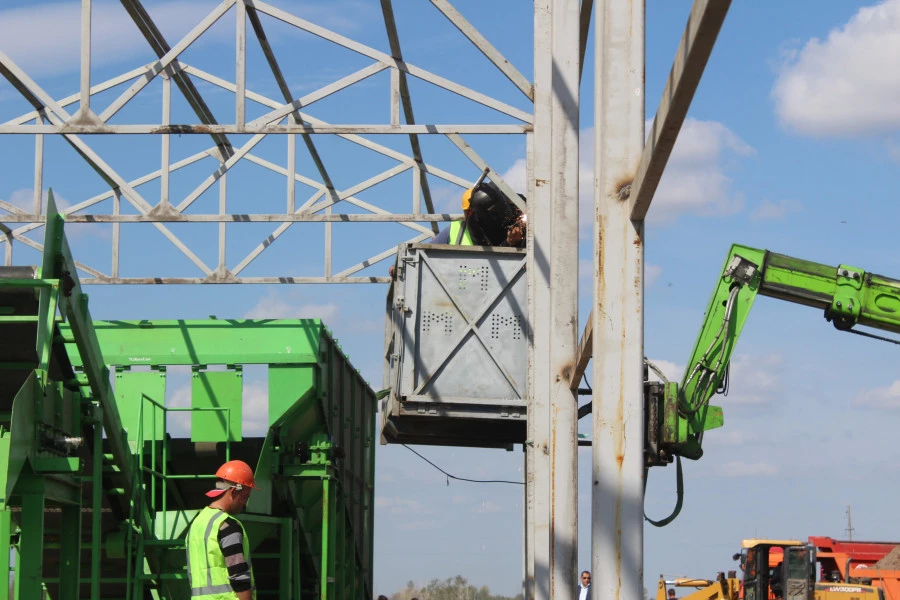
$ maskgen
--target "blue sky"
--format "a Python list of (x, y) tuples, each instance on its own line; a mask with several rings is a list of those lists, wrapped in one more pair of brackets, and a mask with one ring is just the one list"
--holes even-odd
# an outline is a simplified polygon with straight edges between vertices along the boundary
[[(646, 353), (673, 376), (681, 373), (729, 244), (740, 243), (829, 264), (847, 263), (887, 276), (900, 276), (900, 260), (894, 250), (900, 179), (900, 1), (734, 2), (647, 221)], [(836, 332), (817, 311), (759, 298), (733, 361), (731, 394), (723, 400), (727, 426), (706, 436), (706, 456), (685, 466), (686, 504), (679, 519), (664, 529), (645, 529), (645, 581), (651, 591), (658, 573), (707, 577), (732, 567), (731, 556), (743, 537), (843, 536), (846, 505), (851, 505), (858, 539), (900, 539), (891, 499), (898, 494), (898, 467), (890, 444), (900, 415), (900, 380), (893, 371), (895, 347)], [(390, 593), (406, 583), (461, 574), (500, 593), (516, 594), (521, 580), (521, 488), (451, 482), (402, 447), (377, 447), (375, 592)], [(94, 286), (90, 291), (95, 318), (195, 318), (209, 316), (322, 317), (375, 388), (380, 387), (384, 286)], [(78, 2), (13, 2), (0, 9), (0, 47), (56, 99), (78, 91)], [(526, 111), (529, 103), (428, 2), (394, 2), (405, 60)], [(373, 62), (270, 20), (264, 22), (293, 93), (299, 97)], [(93, 82), (98, 82), (150, 62), (153, 56), (119, 4), (95, 0)], [(532, 73), (531, 8), (527, 2), (459, 0), (455, 4), (523, 74)], [(691, 5), (687, 0), (647, 1), (647, 118), (652, 119)], [(383, 51), (389, 51), (377, 1), (302, 2), (285, 0), (275, 5)], [(246, 275), (322, 274), (322, 224), (297, 224), (247, 268)], [(199, 275), (198, 270), (148, 225), (132, 225), (123, 228), (122, 276)], [(309, 113), (328, 122), (387, 122), (389, 80), (384, 72), (308, 108)], [(105, 191), (105, 184), (62, 140), (46, 138), (44, 180), (70, 205)], [(229, 207), (236, 212), (280, 212), (285, 202), (284, 179), (250, 164), (237, 166), (228, 176)], [(424, 447), (424, 454), (454, 474), (474, 478), (521, 479), (520, 452)], [(336, 272), (415, 234), (398, 225), (353, 223), (334, 225)], [(509, 118), (416, 80), (411, 86), (417, 122), (514, 122)], [(0, 138), (0, 200), (30, 207), (35, 142), (27, 135)], [(395, 164), (342, 141), (321, 135), (315, 140), (338, 187), (344, 189)], [(91, 146), (128, 180), (159, 168), (159, 140), (133, 135), (117, 141), (90, 137)], [(231, 12), (184, 54), (183, 61), (233, 82), (233, 19)], [(482, 136), (467, 140), (515, 185), (524, 186), (524, 139), (513, 136)], [(217, 3), (173, 0), (144, 3), (170, 42), (178, 40)], [(109, 272), (110, 228), (86, 225), (71, 228), (77, 259)], [(464, 178), (475, 179), (478, 171), (444, 139), (422, 139), (425, 160)], [(581, 450), (579, 568), (590, 566), (590, 452)], [(645, 500), (648, 516), (661, 517), (674, 503), (674, 468), (651, 471)], [(407, 212), (411, 185), (409, 173), (357, 195), (388, 210)], [(274, 229), (261, 223), (228, 226), (228, 263), (233, 265)], [(159, 120), (161, 83), (155, 81), (116, 117), (118, 123)], [(591, 135), (582, 141), (582, 263), (590, 260)], [(216, 266), (215, 225), (172, 226), (207, 264)], [(171, 196), (177, 203), (208, 175), (217, 164), (210, 158), (172, 175)], [(279, 97), (252, 36), (248, 41), (248, 88)], [(0, 123), (27, 112), (30, 108), (6, 81), (0, 81)], [(223, 123), (233, 120), (233, 95), (200, 82), (206, 100)], [(592, 128), (593, 62), (589, 54), (583, 81), (582, 131)], [(438, 209), (455, 212), (460, 187), (431, 178)], [(172, 162), (210, 147), (208, 138), (183, 136), (172, 141)], [(284, 141), (273, 137), (254, 150), (261, 157), (283, 165)], [(265, 396), (264, 381), (247, 374), (249, 402), (260, 403)], [(590, 279), (580, 277), (580, 321), (590, 313)], [(214, 213), (219, 192), (214, 188), (199, 198), (193, 210)], [(408, 139), (381, 135), (377, 142), (408, 154)], [(314, 177), (312, 163), (298, 143), (297, 172)], [(185, 102), (173, 101), (173, 121), (193, 121)], [(37, 253), (17, 243), (15, 263), (34, 263)], [(174, 378), (169, 387), (170, 402), (185, 403), (184, 387)], [(158, 182), (138, 188), (146, 198), (159, 199)], [(101, 108), (116, 96), (109, 91), (91, 100)], [(298, 203), (312, 194), (311, 188), (297, 185)], [(268, 110), (251, 104), (249, 119)], [(383, 274), (385, 262), (365, 272)]]

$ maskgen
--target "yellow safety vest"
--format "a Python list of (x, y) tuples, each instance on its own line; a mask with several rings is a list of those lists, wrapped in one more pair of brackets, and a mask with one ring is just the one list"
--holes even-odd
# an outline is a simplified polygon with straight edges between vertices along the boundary
[[(187, 567), (192, 600), (235, 600), (238, 596), (233, 590), (228, 574), (227, 566), (218, 541), (218, 531), (223, 521), (228, 517), (227, 513), (211, 507), (205, 507), (198, 514), (190, 526), (186, 539)], [(253, 590), (253, 598), (256, 598), (254, 577), (250, 559), (248, 538), (242, 524), (237, 520), (243, 534), (243, 551), (244, 557), (250, 567), (251, 585)]]
[[(457, 245), (457, 240), (460, 236), (460, 229), (462, 228), (463, 222), (459, 221), (452, 221), (450, 225), (449, 238), (449, 244), (453, 245)], [(470, 232), (467, 226), (458, 245), (469, 246), (474, 245)]]

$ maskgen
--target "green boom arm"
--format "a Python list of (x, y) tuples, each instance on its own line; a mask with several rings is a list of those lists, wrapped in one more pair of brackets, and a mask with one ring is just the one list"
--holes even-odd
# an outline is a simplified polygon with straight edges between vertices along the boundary
[(708, 404), (712, 397), (721, 390), (735, 345), (757, 294), (822, 309), (826, 319), (839, 329), (849, 331), (857, 324), (900, 334), (900, 281), (876, 275), (845, 265), (833, 267), (734, 244), (730, 251), (705, 315), (705, 319), (681, 383), (666, 383), (660, 386), (651, 385), (647, 395), (648, 407), (648, 465), (671, 463), (673, 455), (697, 460), (702, 454), (703, 432), (723, 425), (722, 408)]

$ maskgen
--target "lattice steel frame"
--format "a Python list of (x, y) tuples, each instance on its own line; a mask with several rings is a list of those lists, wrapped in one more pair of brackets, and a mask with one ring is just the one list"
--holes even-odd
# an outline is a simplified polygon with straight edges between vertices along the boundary
[[(516, 203), (520, 198), (464, 139), (463, 134), (523, 134), (531, 131), (534, 115), (403, 61), (391, 0), (380, 1), (392, 54), (388, 55), (259, 0), (224, 0), (173, 47), (168, 44), (139, 0), (121, 0), (124, 6), (160, 60), (91, 86), (90, 68), (91, 0), (82, 0), (80, 92), (56, 101), (0, 50), (0, 72), (36, 109), (0, 125), (0, 134), (29, 134), (35, 138), (34, 203), (30, 211), (0, 200), (0, 245), (4, 245), (4, 264), (11, 264), (15, 241), (40, 251), (43, 246), (25, 234), (42, 227), (47, 215), (42, 213), (44, 135), (61, 135), (110, 186), (110, 190), (64, 209), (67, 223), (112, 223), (112, 249), (110, 273), (79, 262), (78, 267), (90, 276), (84, 283), (384, 283), (388, 277), (355, 275), (364, 269), (395, 254), (395, 245), (336, 273), (332, 270), (332, 224), (336, 222), (396, 222), (416, 232), (411, 242), (423, 241), (438, 231), (437, 223), (462, 218), (459, 214), (435, 214), (427, 174), (467, 189), (472, 181), (424, 161), (418, 136), (424, 134), (445, 136), (481, 171), (485, 170)], [(373, 60), (372, 64), (303, 96), (293, 96), (262, 26), (261, 13)], [(297, 277), (287, 273), (266, 277), (242, 277), (243, 271), (295, 222), (322, 222), (325, 233), (324, 269), (320, 277)], [(160, 272), (148, 277), (122, 277), (119, 273), (120, 224), (150, 223), (202, 272), (197, 277), (172, 277)], [(306, 112), (310, 105), (385, 70), (390, 70), (389, 121), (381, 125), (329, 124)], [(515, 124), (416, 124), (407, 81), (409, 75), (485, 106), (519, 122)], [(284, 212), (276, 214), (234, 214), (227, 211), (227, 173), (241, 161), (254, 163), (285, 178), (287, 191)], [(394, 160), (397, 164), (346, 189), (336, 189), (313, 140), (315, 134), (332, 134)], [(160, 138), (161, 168), (128, 182), (97, 153), (83, 136), (145, 134)], [(178, 60), (180, 56), (230, 10), (236, 11), (236, 64), (234, 83)], [(433, 4), (531, 101), (534, 86), (446, 0), (433, 0)], [(158, 76), (163, 80), (161, 123), (129, 125), (108, 122)], [(246, 26), (249, 22), (283, 97), (277, 100), (251, 91), (246, 86)], [(357, 198), (356, 194), (403, 174), (412, 175), (411, 212), (399, 215)], [(165, 225), (171, 223), (218, 223), (218, 263), (208, 265)], [(278, 223), (270, 235), (239, 261), (226, 263), (226, 223)], [(169, 198), (169, 175), (210, 156), (219, 163), (210, 175), (182, 199)], [(197, 79), (235, 94), (234, 122), (220, 125), (193, 82)], [(170, 162), (170, 137), (174, 134), (210, 135), (213, 146), (174, 163)], [(286, 136), (286, 168), (253, 154), (253, 148), (269, 135)], [(174, 124), (170, 122), (173, 81), (200, 120), (200, 124)], [(219, 184), (219, 212), (212, 214), (184, 213), (202, 194)], [(365, 138), (365, 134), (408, 134), (412, 151), (407, 155)], [(317, 169), (317, 179), (295, 172), (297, 136), (301, 137)], [(129, 82), (127, 89), (102, 109), (91, 105), (92, 97)], [(158, 202), (144, 197), (136, 188), (154, 180), (161, 182)], [(249, 100), (271, 109), (248, 123), (245, 109)], [(298, 205), (294, 182), (305, 184), (316, 191)], [(250, 134), (254, 136), (239, 148), (230, 144), (230, 134)], [(336, 213), (342, 204), (361, 209), (363, 213)], [(138, 214), (120, 214), (122, 200), (135, 208)], [(66, 110), (71, 104), (79, 107), (73, 115)]]

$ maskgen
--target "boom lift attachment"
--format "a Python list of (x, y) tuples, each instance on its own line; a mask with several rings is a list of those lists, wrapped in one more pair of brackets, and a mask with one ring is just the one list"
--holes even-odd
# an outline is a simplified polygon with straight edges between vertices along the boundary
[(647, 421), (645, 447), (646, 467), (670, 464), (675, 456), (698, 460), (702, 455), (703, 432), (723, 425), (722, 408), (710, 404), (711, 397), (726, 390), (729, 363), (737, 341), (756, 296), (763, 295), (823, 310), (825, 318), (840, 330), (888, 341), (894, 340), (855, 329), (859, 325), (900, 334), (900, 281), (876, 275), (848, 265), (829, 266), (734, 244), (730, 251), (706, 312), (703, 325), (681, 382), (647, 383), (645, 393)]

